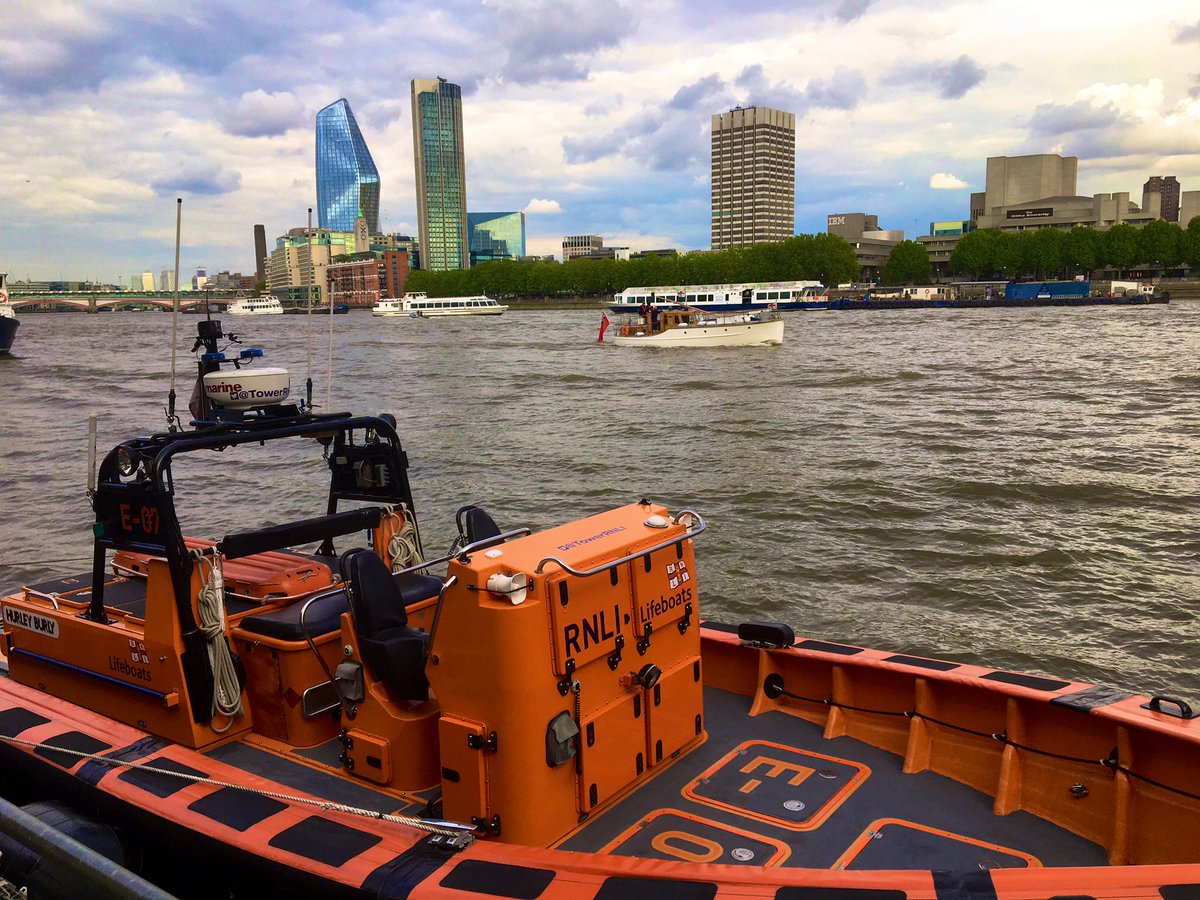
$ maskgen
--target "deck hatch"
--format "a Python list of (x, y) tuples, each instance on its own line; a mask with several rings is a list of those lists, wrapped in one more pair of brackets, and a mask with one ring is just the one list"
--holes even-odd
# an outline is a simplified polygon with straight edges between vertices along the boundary
[(780, 841), (675, 809), (659, 809), (642, 818), (600, 851), (604, 854), (653, 859), (762, 867), (779, 865), (790, 856), (790, 849)]
[(751, 740), (736, 747), (683, 788), (683, 794), (696, 802), (793, 831), (805, 831), (817, 828), (871, 773), (865, 765), (767, 741)]
[(318, 816), (312, 816), (276, 834), (269, 842), (270, 846), (337, 868), (382, 841), (382, 836), (358, 830)]
[(556, 873), (551, 870), (473, 860), (464, 860), (454, 867), (440, 882), (440, 887), (520, 900), (536, 900), (554, 879)]
[(252, 826), (287, 808), (287, 804), (275, 799), (236, 788), (226, 787), (213, 792), (189, 804), (188, 809), (242, 833)]
[(71, 753), (64, 753), (52, 748), (95, 754), (111, 749), (113, 745), (78, 731), (72, 731), (47, 739), (43, 743), (50, 746), (36, 748), (34, 752), (65, 769), (70, 769), (83, 762), (84, 758)]
[(1041, 866), (1040, 860), (1025, 852), (919, 823), (897, 819), (887, 818), (874, 821), (866, 828), (834, 865), (835, 869), (862, 870), (908, 869), (928, 867), (943, 870), (968, 872), (1001, 868), (1024, 868)]

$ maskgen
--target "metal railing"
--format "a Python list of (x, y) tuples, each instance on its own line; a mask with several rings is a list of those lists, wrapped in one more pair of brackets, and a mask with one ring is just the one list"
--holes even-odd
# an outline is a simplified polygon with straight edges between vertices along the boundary
[(556, 556), (549, 556), (542, 559), (534, 570), (537, 575), (543, 574), (544, 565), (551, 562), (555, 563), (565, 571), (577, 577), (588, 577), (608, 570), (616, 566), (644, 556), (694, 537), (703, 532), (707, 526), (703, 518), (693, 510), (685, 509), (672, 518), (672, 524), (678, 524), (685, 515), (691, 517), (695, 524), (682, 534), (649, 547), (640, 549), (618, 559), (607, 562), (588, 570), (578, 570)]

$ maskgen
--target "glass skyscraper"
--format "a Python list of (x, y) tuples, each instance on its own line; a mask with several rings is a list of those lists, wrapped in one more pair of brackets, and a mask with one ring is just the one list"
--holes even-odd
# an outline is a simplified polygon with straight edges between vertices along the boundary
[(378, 172), (348, 102), (343, 97), (319, 111), (316, 118), (316, 170), (318, 221), (319, 227), (341, 232), (353, 232), (360, 209), (372, 234), (379, 233), (379, 197), (380, 185)]
[(420, 232), (422, 268), (436, 271), (469, 267), (465, 164), (463, 142), (461, 88), (441, 78), (433, 79), (414, 79), (411, 83), (414, 150), (418, 220)]
[(523, 212), (492, 212), (468, 213), (470, 265), (497, 259), (516, 259), (525, 256), (525, 217)]

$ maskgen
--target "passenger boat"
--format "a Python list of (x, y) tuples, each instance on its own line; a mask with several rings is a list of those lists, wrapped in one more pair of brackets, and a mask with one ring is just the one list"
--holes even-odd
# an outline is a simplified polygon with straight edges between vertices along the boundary
[(381, 298), (372, 308), (372, 315), (376, 317), (410, 317), (414, 314), (404, 308), (404, 302), (403, 298)]
[(770, 309), (781, 310), (822, 309), (828, 308), (829, 290), (816, 281), (778, 281), (773, 282), (681, 286), (631, 287), (615, 294), (608, 310), (618, 313), (636, 312), (643, 306), (671, 306), (683, 304), (709, 312), (741, 312)]
[(764, 313), (718, 314), (687, 307), (655, 307), (640, 315), (617, 324), (611, 342), (617, 346), (670, 347), (727, 347), (783, 344), (784, 320), (776, 313)]
[(0, 272), (0, 355), (9, 354), (20, 324), (10, 300), (7, 285), (7, 274)]
[(463, 297), (429, 298), (425, 292), (414, 292), (402, 298), (384, 298), (371, 310), (374, 316), (409, 316), (419, 318), (427, 318), (451, 316), (498, 316), (507, 311), (508, 306), (500, 304), (495, 300), (482, 295)]
[(230, 315), (245, 316), (280, 315), (284, 313), (283, 306), (277, 298), (267, 295), (257, 297), (246, 297), (238, 299), (227, 308)]
[[(278, 370), (249, 385), (218, 349), (219, 326), (201, 322), (200, 388), (193, 426), (124, 441), (104, 457), (92, 497), (94, 550), (91, 571), (26, 585), (2, 598), (6, 671), (0, 683), (0, 786), (92, 843), (140, 845), (124, 862), (168, 860), (189, 889), (224, 896), (599, 898), (770, 898), (786, 900), (982, 900), (986, 898), (1192, 898), (1200, 888), (1200, 725), (1185, 700), (880, 650), (798, 634), (784, 623), (704, 621), (696, 543), (708, 527), (702, 515), (642, 499), (538, 532), (497, 521), (469, 502), (458, 512), (459, 541), (432, 560), (423, 553), (405, 452), (391, 417), (313, 412), (278, 395)], [(298, 444), (325, 458), (331, 476), (327, 504), (311, 518), (190, 538), (181, 532), (176, 477), (213, 453), (243, 457)], [(21, 857), (3, 837), (0, 875), (10, 879)]]

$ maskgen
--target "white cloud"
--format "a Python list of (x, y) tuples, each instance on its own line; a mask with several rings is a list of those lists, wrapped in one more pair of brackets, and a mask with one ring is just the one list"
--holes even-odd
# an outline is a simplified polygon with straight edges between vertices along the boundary
[(950, 173), (939, 172), (934, 174), (931, 178), (929, 184), (929, 188), (937, 190), (958, 190), (970, 187), (965, 181)]
[(532, 198), (526, 206), (523, 211), (526, 215), (535, 214), (545, 214), (554, 215), (562, 213), (562, 209), (560, 205), (556, 200), (550, 199)]
[(305, 109), (302, 102), (289, 92), (271, 94), (259, 89), (252, 92), (243, 93), (237, 102), (218, 104), (218, 114), (223, 125), (230, 134), (249, 137), (279, 136), (292, 128), (309, 125), (304, 116)]

